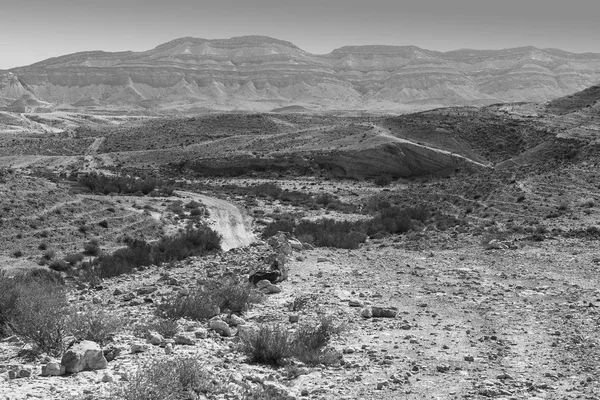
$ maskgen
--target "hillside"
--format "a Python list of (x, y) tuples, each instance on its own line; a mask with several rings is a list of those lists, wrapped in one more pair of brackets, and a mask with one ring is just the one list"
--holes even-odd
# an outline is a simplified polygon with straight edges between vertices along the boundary
[(600, 82), (600, 54), (575, 54), (556, 50), (530, 47), (500, 50), (459, 50), (447, 52), (430, 51), (413, 46), (346, 46), (325, 55), (313, 55), (288, 42), (261, 36), (249, 36), (222, 40), (183, 38), (174, 40), (147, 51), (110, 53), (99, 51), (83, 52), (50, 59), (0, 73), (0, 105), (11, 111), (30, 111), (34, 108), (99, 111), (129, 110), (168, 111), (206, 109), (267, 111), (289, 106), (302, 107), (314, 111), (343, 109), (400, 112), (444, 106), (467, 105), (483, 105), (504, 102), (527, 101), (543, 102), (571, 94)]

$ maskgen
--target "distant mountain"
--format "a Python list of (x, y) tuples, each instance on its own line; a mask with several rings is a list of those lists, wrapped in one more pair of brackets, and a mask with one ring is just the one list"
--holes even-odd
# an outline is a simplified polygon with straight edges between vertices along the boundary
[(458, 50), (447, 52), (430, 51), (413, 46), (346, 46), (325, 55), (313, 55), (288, 42), (261, 36), (248, 36), (221, 40), (182, 38), (161, 45), (149, 51), (111, 53), (99, 51), (84, 52), (53, 58), (28, 66), (0, 72), (0, 106), (25, 103), (33, 105), (37, 101), (45, 107), (54, 108), (181, 110), (191, 109), (254, 110), (263, 111), (290, 106), (304, 107), (310, 110), (334, 109), (399, 111), (450, 105), (483, 105), (492, 103), (530, 101), (543, 102), (571, 94), (600, 82), (600, 54), (575, 54), (553, 49), (526, 47), (502, 50)]

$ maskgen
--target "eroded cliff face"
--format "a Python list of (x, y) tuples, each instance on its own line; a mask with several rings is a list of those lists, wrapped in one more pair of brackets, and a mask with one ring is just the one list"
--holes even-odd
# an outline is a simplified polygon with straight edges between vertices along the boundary
[(10, 104), (27, 94), (41, 101), (64, 107), (90, 107), (111, 106), (137, 108), (177, 108), (206, 107), (220, 109), (268, 110), (280, 106), (301, 105), (311, 109), (371, 109), (392, 110), (407, 107), (431, 107), (445, 105), (474, 105), (520, 101), (545, 101), (573, 93), (600, 82), (600, 54), (574, 54), (551, 49), (543, 50), (531, 47), (494, 51), (461, 50), (443, 53), (421, 49), (413, 46), (353, 46), (340, 48), (327, 55), (313, 55), (288, 42), (260, 36), (252, 36), (221, 40), (184, 38), (171, 41), (146, 52), (84, 52), (50, 59), (28, 66), (0, 72), (0, 98), (3, 105)]

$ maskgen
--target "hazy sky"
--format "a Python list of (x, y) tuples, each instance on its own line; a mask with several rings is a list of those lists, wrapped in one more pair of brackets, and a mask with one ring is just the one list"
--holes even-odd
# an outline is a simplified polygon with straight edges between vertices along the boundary
[(552, 47), (574, 52), (600, 52), (600, 0), (299, 0), (23, 0), (0, 0), (0, 70), (25, 65), (51, 57), (86, 50), (120, 51), (125, 50), (147, 50), (167, 41), (184, 36), (204, 38), (226, 38), (245, 35), (266, 35), (289, 41), (309, 52), (323, 54), (345, 45), (379, 44), (400, 45), (414, 45), (424, 48), (444, 51), (462, 48), (495, 49), (531, 45), (544, 48)]

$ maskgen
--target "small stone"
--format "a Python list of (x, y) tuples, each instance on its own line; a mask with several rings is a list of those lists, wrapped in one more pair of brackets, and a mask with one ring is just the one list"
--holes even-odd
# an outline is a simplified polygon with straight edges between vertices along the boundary
[(466, 355), (463, 357), (465, 361), (469, 362), (473, 362), (474, 361), (474, 357), (471, 355)]
[(194, 335), (186, 332), (187, 333), (180, 333), (174, 336), (174, 340), (176, 344), (187, 345), (195, 345), (196, 341), (196, 339)]
[(114, 377), (110, 372), (106, 372), (102, 377), (101, 382), (110, 383), (114, 382)]
[(168, 354), (166, 355), (173, 353), (173, 345), (170, 343), (168, 343), (165, 347), (164, 352), (165, 350), (165, 354)]
[(377, 381), (376, 388), (377, 390), (381, 390), (385, 387), (389, 385), (389, 382), (385, 381), (379, 381), (378, 383)]
[(46, 365), (42, 366), (42, 370), (41, 375), (44, 376), (60, 376), (65, 374), (65, 367), (57, 362), (48, 362)]
[(31, 376), (31, 370), (27, 369), (20, 369), (17, 374), (19, 378), (26, 378)]
[(398, 310), (396, 308), (392, 307), (378, 307), (374, 306), (373, 308), (372, 306), (372, 316), (374, 317), (389, 318), (395, 318), (397, 314)]
[(156, 332), (152, 331), (149, 331), (147, 337), (147, 341), (148, 343), (156, 346), (161, 345), (161, 344), (164, 340), (163, 336)]
[(219, 316), (217, 316), (212, 318), (209, 322), (209, 329), (211, 329), (222, 335), (220, 336), (229, 337), (231, 336), (231, 331), (227, 323), (222, 320)]
[(189, 296), (190, 292), (191, 291), (187, 288), (181, 288), (179, 291), (179, 296), (185, 297), (183, 296)]
[(299, 320), (299, 315), (297, 314), (293, 314), (289, 315), (289, 322), (292, 323), (297, 323)]
[(92, 299), (92, 303), (97, 305), (102, 304), (102, 300), (101, 297), (97, 296), (94, 296)]
[(208, 337), (208, 333), (206, 329), (200, 328), (194, 332), (195, 337), (199, 339), (205, 339)]
[(372, 309), (369, 307), (367, 307), (362, 309), (360, 315), (364, 318), (372, 318), (373, 316)]
[(330, 261), (329, 260), (329, 259), (325, 257), (318, 257), (317, 260), (318, 263), (322, 263)]
[(362, 307), (363, 305), (363, 303), (358, 300), (353, 300), (349, 300), (349, 302), (348, 303), (350, 307)]
[(117, 288), (113, 291), (113, 295), (116, 296), (122, 295), (124, 292), (118, 288)]
[(246, 322), (244, 319), (234, 314), (232, 314), (229, 318), (229, 322), (231, 326), (235, 326), (236, 327), (240, 325), (244, 325)]
[(122, 297), (122, 300), (127, 302), (132, 300), (136, 297), (134, 293), (131, 292), (126, 294)]
[(262, 289), (270, 285), (271, 283), (269, 280), (265, 279), (258, 281), (256, 284), (257, 289)]
[(133, 344), (130, 349), (131, 353), (138, 353), (145, 352), (149, 350), (149, 347), (145, 344), (135, 343), (137, 344)]
[(304, 247), (300, 241), (293, 239), (288, 239), (288, 241), (292, 249), (295, 250), (299, 251), (303, 250), (303, 246)]

